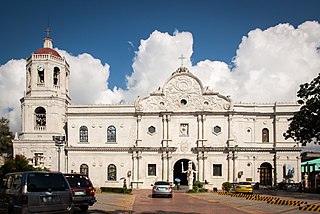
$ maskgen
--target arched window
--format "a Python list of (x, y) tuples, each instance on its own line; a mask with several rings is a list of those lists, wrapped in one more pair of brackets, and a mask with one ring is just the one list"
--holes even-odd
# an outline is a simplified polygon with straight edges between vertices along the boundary
[(88, 142), (88, 128), (85, 126), (81, 126), (79, 130), (79, 132), (80, 138), (79, 136), (80, 142)]
[(44, 74), (45, 76), (44, 71), (44, 66), (43, 64), (39, 64), (37, 69), (38, 71), (38, 78), (37, 83), (38, 81), (38, 86), (44, 86)]
[(269, 130), (267, 128), (263, 128), (265, 129), (262, 129), (262, 142), (269, 142)]
[(34, 114), (35, 116), (35, 125), (34, 129), (37, 130), (41, 131), (46, 129), (46, 110), (42, 107), (37, 107), (35, 110)]
[(31, 67), (30, 69), (29, 67), (28, 72), (27, 80), (28, 84), (28, 89), (32, 88), (31, 87), (31, 83), (32, 77), (31, 73), (32, 75), (31, 71)]
[(107, 129), (107, 142), (116, 142), (116, 129), (115, 127), (111, 125), (111, 127), (110, 125)]
[(53, 78), (53, 84), (55, 87), (59, 87), (60, 83), (60, 69), (58, 67), (54, 67)]
[(87, 164), (81, 164), (80, 167), (80, 173), (82, 174), (89, 175), (89, 168)]
[(108, 181), (116, 181), (117, 175), (116, 170), (116, 166), (114, 164), (110, 164), (108, 167), (107, 171), (107, 175)]

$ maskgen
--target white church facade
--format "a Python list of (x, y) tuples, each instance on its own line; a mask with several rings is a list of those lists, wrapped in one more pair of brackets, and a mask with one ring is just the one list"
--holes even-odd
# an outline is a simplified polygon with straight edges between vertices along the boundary
[(220, 189), (223, 182), (249, 181), (263, 185), (273, 186), (285, 179), (295, 182), (301, 182), (300, 145), (293, 141), (284, 139), (283, 134), (288, 128), (288, 120), (299, 107), (296, 103), (249, 104), (245, 103), (234, 103), (230, 98), (203, 86), (200, 80), (185, 67), (181, 66), (169, 77), (163, 86), (146, 97), (138, 97), (134, 104), (96, 105), (73, 105), (69, 96), (69, 77), (72, 73), (66, 60), (54, 50), (51, 38), (47, 36), (44, 40), (44, 47), (36, 51), (27, 59), (26, 72), (26, 90), (21, 102), (22, 123), (21, 132), (14, 141), (14, 154), (24, 154), (35, 167), (43, 167), (64, 172), (76, 172), (87, 173), (96, 187), (109, 186), (122, 187), (124, 177), (133, 188), (148, 188), (157, 180), (166, 180), (174, 182), (175, 177), (181, 179), (181, 185), (187, 185), (187, 175), (181, 171), (187, 168), (190, 160), (196, 173), (193, 179), (205, 182)]

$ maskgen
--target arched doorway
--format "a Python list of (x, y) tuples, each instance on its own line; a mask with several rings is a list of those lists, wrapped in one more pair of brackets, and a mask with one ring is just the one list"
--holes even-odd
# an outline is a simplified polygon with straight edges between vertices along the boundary
[[(173, 180), (176, 184), (175, 179), (178, 178), (181, 180), (180, 183), (182, 185), (188, 185), (187, 176), (187, 174), (186, 173), (182, 173), (182, 163), (183, 165), (183, 169), (186, 170), (188, 169), (188, 162), (191, 160), (187, 159), (180, 159), (174, 164), (173, 179)], [(194, 171), (196, 168), (194, 163), (192, 161), (192, 167)], [(195, 174), (194, 176), (194, 180), (196, 180)]]
[(260, 185), (270, 185), (271, 187), (272, 183), (272, 165), (269, 163), (265, 162), (261, 164), (259, 169), (260, 171)]

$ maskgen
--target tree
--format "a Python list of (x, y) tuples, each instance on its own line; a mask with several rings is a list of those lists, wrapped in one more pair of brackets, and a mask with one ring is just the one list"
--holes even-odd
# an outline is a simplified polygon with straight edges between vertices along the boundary
[(11, 155), (12, 153), (12, 140), (14, 136), (12, 132), (10, 131), (9, 124), (9, 120), (3, 117), (0, 120), (0, 152), (5, 152)]
[(3, 178), (4, 175), (11, 172), (29, 171), (33, 171), (35, 170), (33, 166), (31, 164), (30, 166), (26, 157), (22, 155), (16, 155), (15, 158), (9, 158), (5, 161), (4, 165), (0, 168), (0, 178)]
[(301, 105), (299, 111), (295, 113), (293, 117), (289, 119), (290, 122), (288, 130), (284, 134), (285, 139), (291, 138), (296, 141), (301, 142), (304, 147), (308, 143), (314, 142), (315, 144), (318, 143), (320, 144), (320, 83), (320, 72), (319, 75), (315, 78), (309, 83), (302, 84), (296, 95), (300, 98), (297, 102)]
[(0, 181), (1, 181), (4, 175), (8, 173), (14, 172), (33, 171), (50, 171), (49, 169), (45, 168), (36, 168), (29, 164), (29, 162), (27, 158), (23, 155), (16, 155), (15, 158), (11, 158), (13, 157), (6, 159), (6, 160), (3, 166), (1, 166), (0, 171)]

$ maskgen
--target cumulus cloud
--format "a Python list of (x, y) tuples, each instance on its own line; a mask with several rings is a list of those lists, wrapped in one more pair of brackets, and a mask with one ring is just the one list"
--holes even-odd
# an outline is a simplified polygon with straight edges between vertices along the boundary
[(5, 64), (0, 66), (0, 117), (4, 117), (10, 120), (10, 127), (14, 127), (16, 131), (20, 126), (21, 123), (20, 118), (20, 100), (23, 96), (25, 88), (25, 70), (26, 60), (23, 59), (19, 60), (10, 60)]
[[(73, 56), (65, 51), (63, 50), (57, 50), (60, 54), (60, 55), (65, 57), (70, 66), (70, 94), (73, 104), (86, 104), (107, 103), (111, 103), (119, 101), (121, 99), (117, 99), (113, 96), (118, 96), (115, 88), (113, 92), (108, 89), (108, 80), (110, 72), (109, 70), (110, 66), (107, 64), (102, 64), (100, 60), (95, 58), (89, 54), (85, 53), (81, 54), (77, 56)], [(106, 94), (111, 96), (105, 96)]]
[(280, 24), (264, 31), (257, 29), (249, 32), (248, 36), (243, 37), (241, 44), (240, 44), (234, 61), (236, 68), (232, 71), (233, 77), (236, 81), (236, 88), (241, 89), (233, 92), (232, 96), (239, 100), (248, 101), (266, 102), (281, 101), (294, 101), (296, 97), (296, 93), (301, 83), (308, 82), (312, 80), (316, 76), (320, 69), (320, 56), (316, 50), (320, 43), (320, 26), (318, 22), (305, 22), (296, 29), (292, 26), (288, 24)]
[[(204, 60), (192, 65), (190, 60), (193, 53), (193, 38), (191, 32), (180, 32), (176, 31), (171, 35), (165, 32), (154, 31), (146, 40), (141, 40), (132, 65), (132, 74), (123, 78), (127, 81), (125, 89), (115, 87), (110, 90), (108, 83), (110, 68), (108, 64), (102, 64), (100, 60), (86, 53), (74, 56), (62, 50), (58, 50), (67, 60), (70, 65), (71, 74), (70, 79), (70, 92), (72, 103), (81, 104), (132, 102), (139, 96), (146, 96), (151, 92), (162, 86), (171, 75), (180, 65), (179, 57), (182, 53), (185, 58), (184, 65), (203, 82), (203, 86), (208, 86), (212, 89), (224, 95), (230, 95), (234, 101), (257, 102), (294, 101), (300, 84), (311, 81), (320, 72), (320, 55), (317, 49), (320, 45), (320, 26), (318, 22), (311, 22), (307, 21), (296, 28), (289, 24), (280, 24), (265, 30), (257, 29), (251, 31), (243, 37), (233, 61), (234, 65), (232, 69), (225, 62)], [(9, 114), (14, 118), (14, 122), (19, 121), (20, 109), (19, 99), (23, 96), (25, 85), (25, 60), (12, 60), (0, 67), (0, 100), (1, 116), (6, 117), (8, 107), (13, 106), (14, 110)]]
[(184, 65), (191, 68), (190, 58), (192, 54), (192, 45), (193, 41), (192, 34), (188, 32), (175, 32), (172, 36), (167, 33), (162, 33), (158, 31), (154, 31), (147, 40), (140, 40), (140, 45), (136, 53), (132, 67), (134, 72), (130, 76), (126, 76), (127, 86), (126, 90), (124, 92), (124, 99), (128, 102), (132, 102), (139, 96), (145, 96), (159, 87), (161, 87), (171, 74), (180, 66), (178, 58), (182, 54), (186, 58)]

